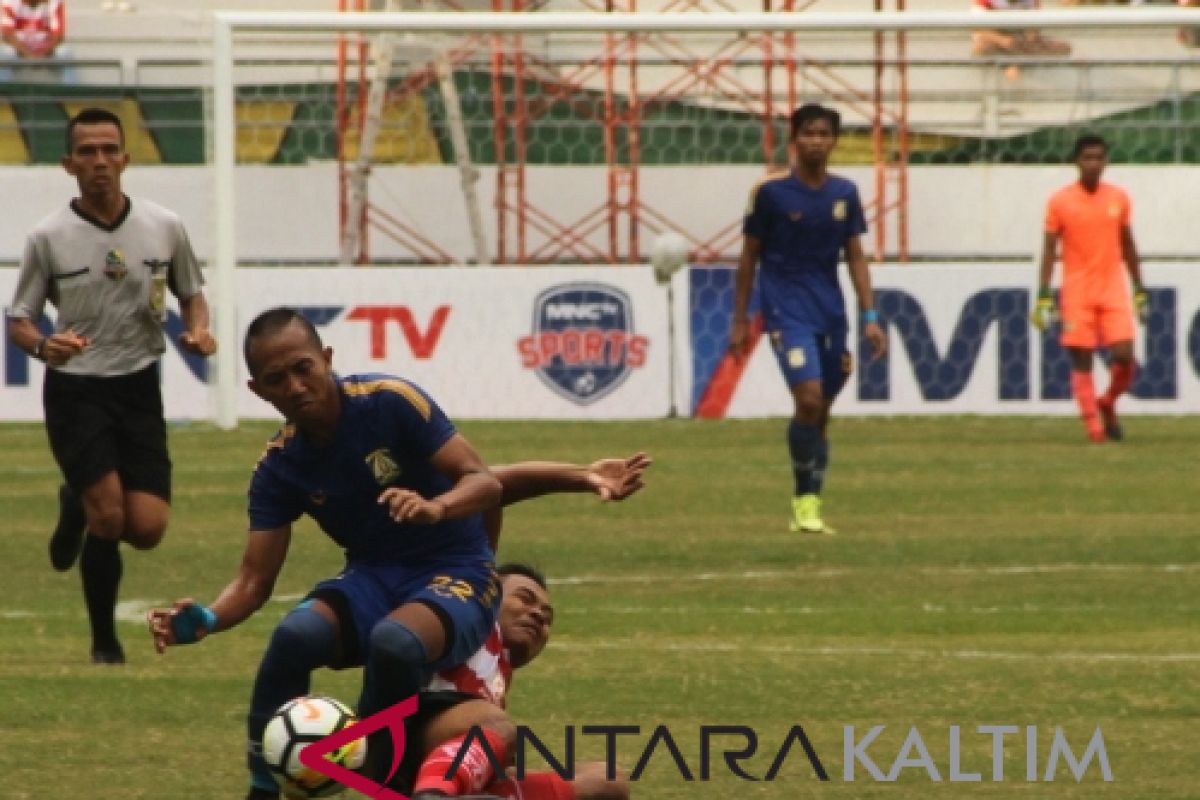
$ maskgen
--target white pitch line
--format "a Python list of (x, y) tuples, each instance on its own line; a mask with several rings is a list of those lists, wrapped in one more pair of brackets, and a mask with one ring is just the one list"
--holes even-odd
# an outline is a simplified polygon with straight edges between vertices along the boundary
[[(1123, 610), (1127, 607), (1100, 604), (1050, 606), (1027, 604), (1009, 606), (959, 607), (925, 602), (912, 608), (926, 614), (965, 614), (985, 616), (1027, 614), (1054, 614), (1083, 613), (1092, 614)], [(808, 606), (786, 607), (768, 607), (746, 606), (731, 608), (705, 608), (704, 614), (710, 616), (732, 615), (761, 616), (805, 616), (821, 614), (860, 613), (870, 606), (835, 606), (820, 608)], [(697, 608), (689, 606), (589, 606), (585, 608), (556, 608), (556, 614), (588, 616), (596, 614), (604, 614), (638, 616), (657, 615), (676, 615), (683, 616), (697, 613)], [(1200, 606), (1175, 606), (1161, 610), (1179, 613), (1200, 613)]]
[[(667, 584), (683, 582), (709, 582), (784, 579), (826, 579), (874, 571), (878, 567), (841, 567), (835, 568), (780, 570), (752, 570), (696, 573), (680, 575), (599, 575), (567, 576), (549, 579), (549, 584), (563, 586), (619, 584)], [(1100, 564), (1062, 563), (1024, 565), (921, 567), (912, 571), (925, 575), (1045, 575), (1072, 573), (1141, 573), (1167, 575), (1185, 575), (1200, 571), (1200, 563), (1162, 564)], [(171, 601), (132, 599), (118, 602), (115, 618), (124, 622), (143, 622), (147, 611), (155, 607), (168, 607)], [(994, 608), (954, 610), (926, 603), (921, 609), (928, 613), (984, 613), (1037, 612), (1041, 609), (1023, 606), (1012, 609)], [(837, 609), (813, 609), (805, 607), (782, 611), (747, 607), (734, 612), (749, 614), (789, 613), (794, 614), (828, 613)], [(47, 616), (33, 611), (0, 609), (0, 618), (21, 618)], [(272, 597), (272, 603), (295, 603), (305, 595), (292, 593)], [(1090, 606), (1080, 607), (1046, 608), (1045, 611), (1093, 610)], [(624, 611), (617, 609), (606, 609), (612, 613), (638, 613), (638, 609), (631, 607)], [(661, 613), (675, 613), (669, 610), (658, 609)], [(655, 613), (655, 609), (647, 608), (648, 613)]]
[[(883, 565), (857, 567), (781, 570), (757, 570), (697, 573), (680, 575), (663, 574), (651, 575), (591, 575), (550, 577), (548, 583), (555, 585), (626, 584), (664, 584), (676, 582), (705, 582), (795, 578), (832, 578), (884, 569)], [(1079, 573), (1127, 573), (1186, 574), (1200, 570), (1200, 563), (1170, 564), (1102, 564), (1060, 563), (1062, 564), (979, 566), (917, 567), (910, 571), (925, 575), (1025, 575)]]
[(161, 603), (156, 601), (140, 599), (118, 601), (115, 611), (116, 620), (122, 622), (132, 622), (145, 623), (146, 613), (153, 607), (169, 607), (172, 603)]
[[(581, 642), (564, 642), (560, 638), (548, 644), (551, 649), (567, 651), (594, 652), (598, 650), (621, 651), (697, 653), (747, 653), (812, 657), (843, 657), (852, 656), (921, 659), (942, 659), (1010, 661), (1045, 661), (1095, 663), (1187, 663), (1200, 662), (1200, 653), (1186, 652), (1166, 653), (1096, 652), (1024, 652), (971, 649), (936, 649), (869, 647), (803, 647), (791, 645), (752, 645), (730, 642), (684, 642), (678, 643), (624, 639)], [(127, 600), (118, 604), (117, 619), (143, 625), (146, 611), (157, 606), (165, 607), (170, 604), (152, 600)], [(51, 615), (29, 611), (0, 611), (0, 618), (10, 619), (39, 617)], [(289, 603), (299, 600), (303, 595), (289, 594), (272, 598), (273, 602)], [(757, 609), (741, 609), (756, 614)], [(809, 613), (808, 609), (793, 613)], [(990, 613), (992, 609), (977, 609)], [(655, 609), (644, 609), (652, 613)]]
[[(153, 608), (168, 608), (172, 605), (172, 601), (141, 599), (131, 599), (118, 602), (115, 612), (115, 618), (119, 621), (129, 623), (145, 623), (147, 612)], [(276, 603), (294, 603), (304, 598), (304, 594), (291, 593), (273, 596), (269, 602)], [(37, 616), (29, 612), (0, 612), (0, 617), (8, 613), (19, 613), (25, 616)]]
[[(1023, 604), (1015, 606), (957, 607), (925, 602), (913, 609), (928, 614), (968, 614), (972, 615), (1098, 613), (1114, 610), (1113, 606), (1101, 604), (1065, 606), (1044, 606), (1033, 604)], [(705, 614), (725, 616), (804, 616), (860, 612), (865, 607), (853, 606), (833, 606), (822, 608), (807, 606), (785, 607), (742, 606), (728, 609), (706, 609)], [(696, 613), (696, 608), (689, 606), (602, 606), (585, 608), (559, 608), (559, 613), (584, 615), (605, 614), (628, 616), (673, 615), (683, 616)], [(119, 602), (116, 611), (116, 620), (128, 623), (143, 623), (150, 608), (171, 606), (169, 602), (158, 600), (132, 599)], [(39, 617), (48, 615), (26, 610), (0, 610), (0, 618), (14, 619)], [(274, 596), (269, 602), (287, 604), (299, 602), (306, 595), (297, 593)], [(1176, 612), (1197, 612), (1197, 607), (1174, 607), (1166, 610)]]
[(1061, 564), (992, 566), (988, 567), (967, 567), (918, 568), (926, 574), (976, 574), (980, 573), (1001, 575), (1016, 574), (1057, 574), (1075, 572), (1119, 573), (1126, 572), (1159, 572), (1171, 574), (1193, 572), (1200, 569), (1200, 564), (1163, 564), (1157, 565), (1135, 564), (1080, 564), (1065, 563)]
[(675, 582), (700, 582), (755, 579), (768, 579), (790, 577), (809, 577), (830, 578), (848, 574), (850, 570), (838, 568), (833, 569), (772, 571), (713, 572), (698, 573), (687, 575), (613, 575), (569, 576), (548, 578), (548, 583), (555, 585), (621, 584), (659, 584)]
[[(236, 463), (199, 463), (191, 464), (172, 470), (176, 475), (199, 474), (221, 474), (239, 472), (246, 472), (253, 463), (253, 455), (246, 464)], [(53, 475), (61, 477), (61, 470), (55, 465), (51, 463), (42, 465), (6, 465), (1, 472), (7, 474), (30, 475)]]
[(868, 656), (921, 659), (954, 659), (977, 660), (1101, 662), (1158, 663), (1181, 663), (1200, 662), (1200, 653), (1040, 652), (1024, 652), (977, 650), (945, 650), (898, 648), (846, 647), (801, 647), (786, 645), (746, 645), (735, 643), (709, 643), (705, 642), (671, 643), (637, 640), (610, 640), (582, 643), (563, 642), (551, 641), (548, 646), (553, 649), (593, 652), (597, 650), (635, 650), (643, 652), (722, 653), (752, 653), (756, 654), (823, 657)]

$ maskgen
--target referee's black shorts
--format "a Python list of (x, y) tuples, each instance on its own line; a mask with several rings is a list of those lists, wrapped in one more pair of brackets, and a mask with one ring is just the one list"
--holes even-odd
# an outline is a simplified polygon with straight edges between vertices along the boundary
[(43, 391), (46, 430), (53, 454), (69, 485), (77, 494), (110, 472), (117, 471), (125, 490), (141, 491), (158, 496), (169, 502), (171, 493), (171, 471), (157, 361), (139, 371), (122, 376), (106, 377), (72, 375), (53, 369), (46, 369)]

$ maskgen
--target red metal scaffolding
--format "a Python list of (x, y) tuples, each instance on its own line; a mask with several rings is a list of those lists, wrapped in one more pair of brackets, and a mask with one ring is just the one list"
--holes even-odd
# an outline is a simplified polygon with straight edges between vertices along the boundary
[[(894, 224), (896, 233), (896, 255), (901, 262), (908, 261), (908, 181), (907, 168), (909, 157), (907, 48), (906, 34), (903, 30), (889, 33), (878, 31), (874, 33), (875, 55), (873, 94), (872, 137), (876, 176), (876, 193), (871, 203), (875, 225), (875, 258), (882, 261), (886, 253), (889, 224)], [(888, 104), (886, 82), (889, 71), (894, 75), (896, 100)], [(875, 11), (886, 10), (888, 0), (874, 0)], [(905, 11), (905, 0), (894, 0), (894, 11)], [(888, 129), (894, 132), (894, 146), (889, 146)], [(894, 52), (888, 53), (890, 43)]]
[[(687, 225), (645, 202), (640, 191), (643, 125), (647, 114), (670, 103), (685, 103), (698, 88), (720, 98), (727, 106), (759, 117), (764, 168), (778, 170), (778, 129), (801, 99), (801, 78), (845, 108), (870, 120), (875, 169), (874, 196), (866, 202), (877, 259), (890, 252), (901, 260), (907, 260), (908, 138), (905, 33), (874, 33), (874, 80), (869, 90), (853, 84), (832, 67), (800, 53), (794, 32), (767, 32), (731, 38), (709, 53), (695, 53), (684, 37), (668, 34), (609, 33), (597, 55), (568, 65), (548, 63), (528, 48), (522, 35), (468, 37), (449, 55), (452, 65), (487, 56), (491, 69), (493, 151), (495, 155), (495, 263), (630, 263), (642, 260), (645, 232), (675, 231), (690, 240), (692, 261), (707, 262), (735, 257), (740, 239), (740, 218), (706, 238), (688, 230)], [(602, 130), (607, 179), (604, 202), (573, 219), (564, 219), (531, 196), (527, 159), (530, 125), (561, 103), (570, 103), (577, 114), (593, 113)], [(355, 120), (361, 131), (366, 91), (367, 48), (362, 38), (350, 44), (343, 40), (338, 48), (338, 146), (342, 225), (361, 224), (364, 240), (368, 224), (403, 243), (422, 261), (445, 262), (445, 252), (374, 208), (360, 220), (346, 219), (345, 134)], [(678, 66), (680, 72), (652, 91), (639, 92), (639, 68), (646, 59)], [(638, 0), (583, 0), (584, 10), (601, 13), (636, 12)], [(751, 86), (731, 67), (751, 54), (762, 61), (761, 84)], [(407, 76), (392, 93), (417, 93), (434, 80), (431, 66)], [(703, 11), (722, 0), (671, 0), (663, 12)], [(497, 13), (532, 13), (528, 0), (491, 0)], [(762, 0), (764, 12), (803, 13), (794, 0)], [(339, 0), (339, 9), (362, 8), (366, 0)], [(875, 0), (875, 10), (884, 10), (889, 0)], [(599, 104), (595, 100), (597, 82), (604, 87)], [(891, 0), (895, 10), (903, 10), (905, 0)], [(357, 48), (355, 60), (348, 57), (348, 48)], [(351, 102), (349, 83), (358, 84)]]

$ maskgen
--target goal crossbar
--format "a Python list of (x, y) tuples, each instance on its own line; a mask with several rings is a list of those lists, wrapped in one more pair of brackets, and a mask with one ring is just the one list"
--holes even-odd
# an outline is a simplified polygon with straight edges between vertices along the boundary
[[(680, 32), (685, 33), (779, 31), (847, 31), (967, 30), (980, 27), (982, 14), (970, 11), (918, 11), (828, 12), (807, 11), (792, 13), (768, 12), (707, 12), (703, 13), (621, 12), (601, 13), (577, 12), (498, 13), (480, 12), (216, 12), (214, 38), (221, 27), (239, 31), (356, 32), (530, 33), (549, 32)], [(1196, 10), (1185, 8), (1122, 9), (1005, 11), (986, 14), (988, 29), (1053, 28), (1155, 28), (1197, 24)]]

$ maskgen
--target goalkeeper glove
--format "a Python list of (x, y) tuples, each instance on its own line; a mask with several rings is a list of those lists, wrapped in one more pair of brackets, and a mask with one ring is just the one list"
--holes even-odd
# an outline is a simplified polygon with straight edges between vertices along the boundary
[(1149, 296), (1147, 291), (1142, 286), (1138, 285), (1135, 288), (1133, 300), (1135, 313), (1139, 324), (1145, 326), (1147, 323), (1149, 315)]
[(208, 607), (201, 604), (194, 604), (180, 609), (170, 617), (171, 630), (177, 644), (188, 644), (195, 643), (198, 639), (198, 631), (201, 627), (208, 633), (213, 632), (217, 625), (217, 618), (214, 612)]
[(1058, 314), (1053, 295), (1049, 288), (1041, 288), (1039, 292), (1035, 308), (1030, 315), (1030, 321), (1038, 331), (1045, 331), (1057, 318)]

